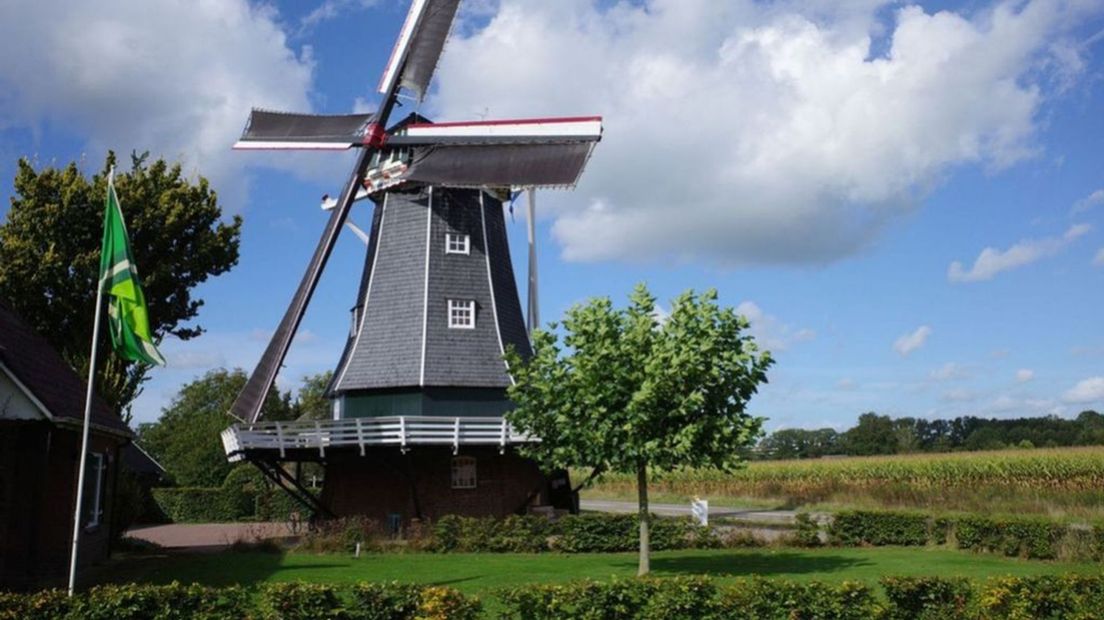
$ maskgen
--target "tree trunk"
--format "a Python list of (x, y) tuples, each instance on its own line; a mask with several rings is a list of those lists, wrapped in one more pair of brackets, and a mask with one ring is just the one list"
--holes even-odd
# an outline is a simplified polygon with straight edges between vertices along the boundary
[(637, 475), (639, 513), (639, 532), (640, 536), (638, 577), (650, 573), (650, 531), (647, 481), (647, 465), (643, 460), (638, 463)]

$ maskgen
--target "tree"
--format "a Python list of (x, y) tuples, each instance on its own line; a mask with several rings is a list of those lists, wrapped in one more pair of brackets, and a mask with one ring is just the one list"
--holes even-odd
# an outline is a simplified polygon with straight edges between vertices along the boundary
[[(144, 424), (139, 427), (139, 442), (165, 469), (175, 483), (182, 486), (219, 487), (233, 466), (227, 462), (219, 434), (233, 421), (228, 414), (234, 399), (246, 383), (247, 376), (240, 368), (232, 371), (216, 369), (185, 385), (161, 415), (157, 422)], [(287, 420), (293, 418), (290, 394), (279, 394), (274, 388), (268, 395), (262, 411), (266, 420)]]
[(696, 296), (691, 290), (675, 299), (668, 319), (657, 320), (655, 298), (640, 284), (631, 295), (629, 307), (616, 311), (608, 298), (595, 299), (569, 310), (563, 322), (563, 348), (553, 331), (534, 331), (532, 356), (527, 360), (512, 350), (505, 356), (515, 383), (508, 392), (516, 407), (506, 417), (516, 428), (541, 438), (541, 442), (529, 444), (522, 450), (548, 467), (578, 466), (637, 475), (640, 523), (640, 575), (650, 571), (648, 472), (706, 466), (729, 469), (742, 463), (738, 452), (756, 442), (763, 420), (746, 413), (748, 401), (766, 379), (766, 371), (773, 362), (768, 352), (760, 353), (752, 337), (747, 335), (748, 321), (730, 309), (717, 306), (715, 290)]
[(333, 372), (329, 370), (324, 372), (304, 377), (303, 384), (298, 393), (294, 407), (296, 420), (328, 420), (332, 418), (333, 406), (327, 395), (327, 389), (333, 378)]
[(844, 433), (841, 438), (841, 443), (847, 455), (868, 455), (891, 454), (896, 453), (897, 443), (897, 437), (892, 419), (888, 416), (880, 416), (873, 412), (869, 412), (860, 415), (857, 425)]
[[(88, 179), (75, 163), (59, 169), (48, 165), (37, 170), (28, 159), (20, 159), (14, 182), (15, 193), (5, 222), (0, 227), (0, 297), (47, 339), (83, 377), (87, 372), (103, 226), (103, 208), (108, 171), (117, 158), (109, 152), (101, 172)], [(202, 176), (193, 182), (183, 176), (180, 164), (171, 164), (159, 159), (148, 165), (145, 156), (132, 156), (131, 170), (115, 176), (115, 184), (124, 212), (149, 311), (152, 334), (157, 342), (169, 333), (185, 341), (202, 333), (200, 325), (185, 325), (196, 317), (204, 300), (192, 297), (192, 289), (212, 276), (226, 272), (238, 262), (241, 218), (237, 216), (224, 224), (216, 195)], [(108, 353), (108, 330), (102, 330), (97, 392), (122, 413), (137, 395), (149, 368)]]

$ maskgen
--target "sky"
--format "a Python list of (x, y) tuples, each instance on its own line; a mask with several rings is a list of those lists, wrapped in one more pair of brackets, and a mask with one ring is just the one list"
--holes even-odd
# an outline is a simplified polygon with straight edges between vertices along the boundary
[[(465, 0), (426, 101), (401, 107), (440, 120), (601, 114), (606, 131), (577, 189), (539, 193), (538, 230), (542, 320), (555, 320), (573, 305), (599, 295), (623, 304), (634, 284), (645, 281), (664, 303), (686, 289), (718, 289), (721, 302), (747, 315), (758, 342), (778, 360), (750, 410), (769, 419), (765, 428), (847, 428), (864, 411), (919, 417), (1060, 415), (1104, 405), (1104, 0), (919, 2), (774, 0)], [(262, 3), (248, 0), (51, 0), (0, 6), (0, 192), (10, 197), (17, 158), (30, 157), (42, 165), (81, 161), (87, 174), (99, 169), (107, 149), (180, 159), (189, 173), (210, 178), (226, 213), (244, 216), (240, 264), (199, 287), (201, 338), (161, 343), (169, 367), (156, 370), (132, 409), (136, 422), (154, 421), (182, 385), (214, 367), (253, 367), (285, 309), (326, 221), (318, 198), (338, 192), (352, 164), (351, 154), (231, 152), (251, 107), (326, 114), (375, 109), (375, 88), (407, 9), (407, 0), (306, 0)], [(354, 234), (341, 237), (278, 382), (294, 390), (305, 375), (334, 368), (343, 346), (366, 248)], [(526, 270), (524, 208), (508, 224), (515, 271)], [(369, 207), (359, 206), (351, 217), (363, 226), (370, 223)]]

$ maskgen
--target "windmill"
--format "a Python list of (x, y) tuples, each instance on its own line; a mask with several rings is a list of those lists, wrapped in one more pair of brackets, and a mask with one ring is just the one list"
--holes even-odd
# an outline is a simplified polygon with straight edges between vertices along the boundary
[[(230, 411), (240, 421), (222, 434), (229, 459), (247, 460), (316, 511), (330, 514), (373, 513), (394, 520), (455, 512), (505, 514), (535, 503), (561, 503), (567, 479), (549, 481), (536, 465), (510, 452), (511, 445), (536, 440), (517, 433), (502, 417), (511, 405), (505, 395), (511, 380), (501, 356), (508, 346), (529, 353), (528, 331), (538, 324), (535, 217), (535, 189), (574, 186), (602, 133), (601, 117), (580, 117), (433, 123), (415, 114), (388, 125), (401, 93), (423, 100), (457, 12), (459, 0), (414, 0), (378, 87), (382, 98), (375, 114), (317, 115), (254, 110), (235, 149), (360, 150), (356, 163), (339, 197), (322, 205), (331, 215), (288, 309), (248, 381)], [(350, 227), (368, 248), (348, 337), (329, 390), (334, 406), (332, 420), (299, 423), (261, 422), (261, 406), (273, 384), (342, 227)], [(527, 317), (523, 320), (508, 249), (502, 203), (521, 190), (528, 191), (529, 287)], [(303, 490), (281, 463), (305, 460), (324, 463), (327, 481), (320, 500)], [(347, 220), (354, 205), (366, 199), (374, 204), (371, 231), (365, 233)]]

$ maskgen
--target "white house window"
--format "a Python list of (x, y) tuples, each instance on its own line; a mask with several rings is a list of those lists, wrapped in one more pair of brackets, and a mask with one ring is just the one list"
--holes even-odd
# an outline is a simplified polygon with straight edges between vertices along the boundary
[(106, 455), (102, 453), (90, 453), (87, 461), (83, 504), (86, 517), (86, 527), (90, 528), (99, 526), (102, 522), (103, 512), (103, 500), (105, 488)]
[(457, 456), (452, 458), (451, 473), (451, 487), (454, 489), (474, 489), (477, 485), (476, 460), (474, 457), (466, 456)]
[(475, 302), (470, 300), (452, 300), (448, 300), (449, 324), (449, 328), (474, 329), (475, 325)]
[(445, 251), (449, 254), (462, 254), (466, 255), (470, 254), (470, 236), (466, 234), (452, 233), (446, 233), (445, 240)]

